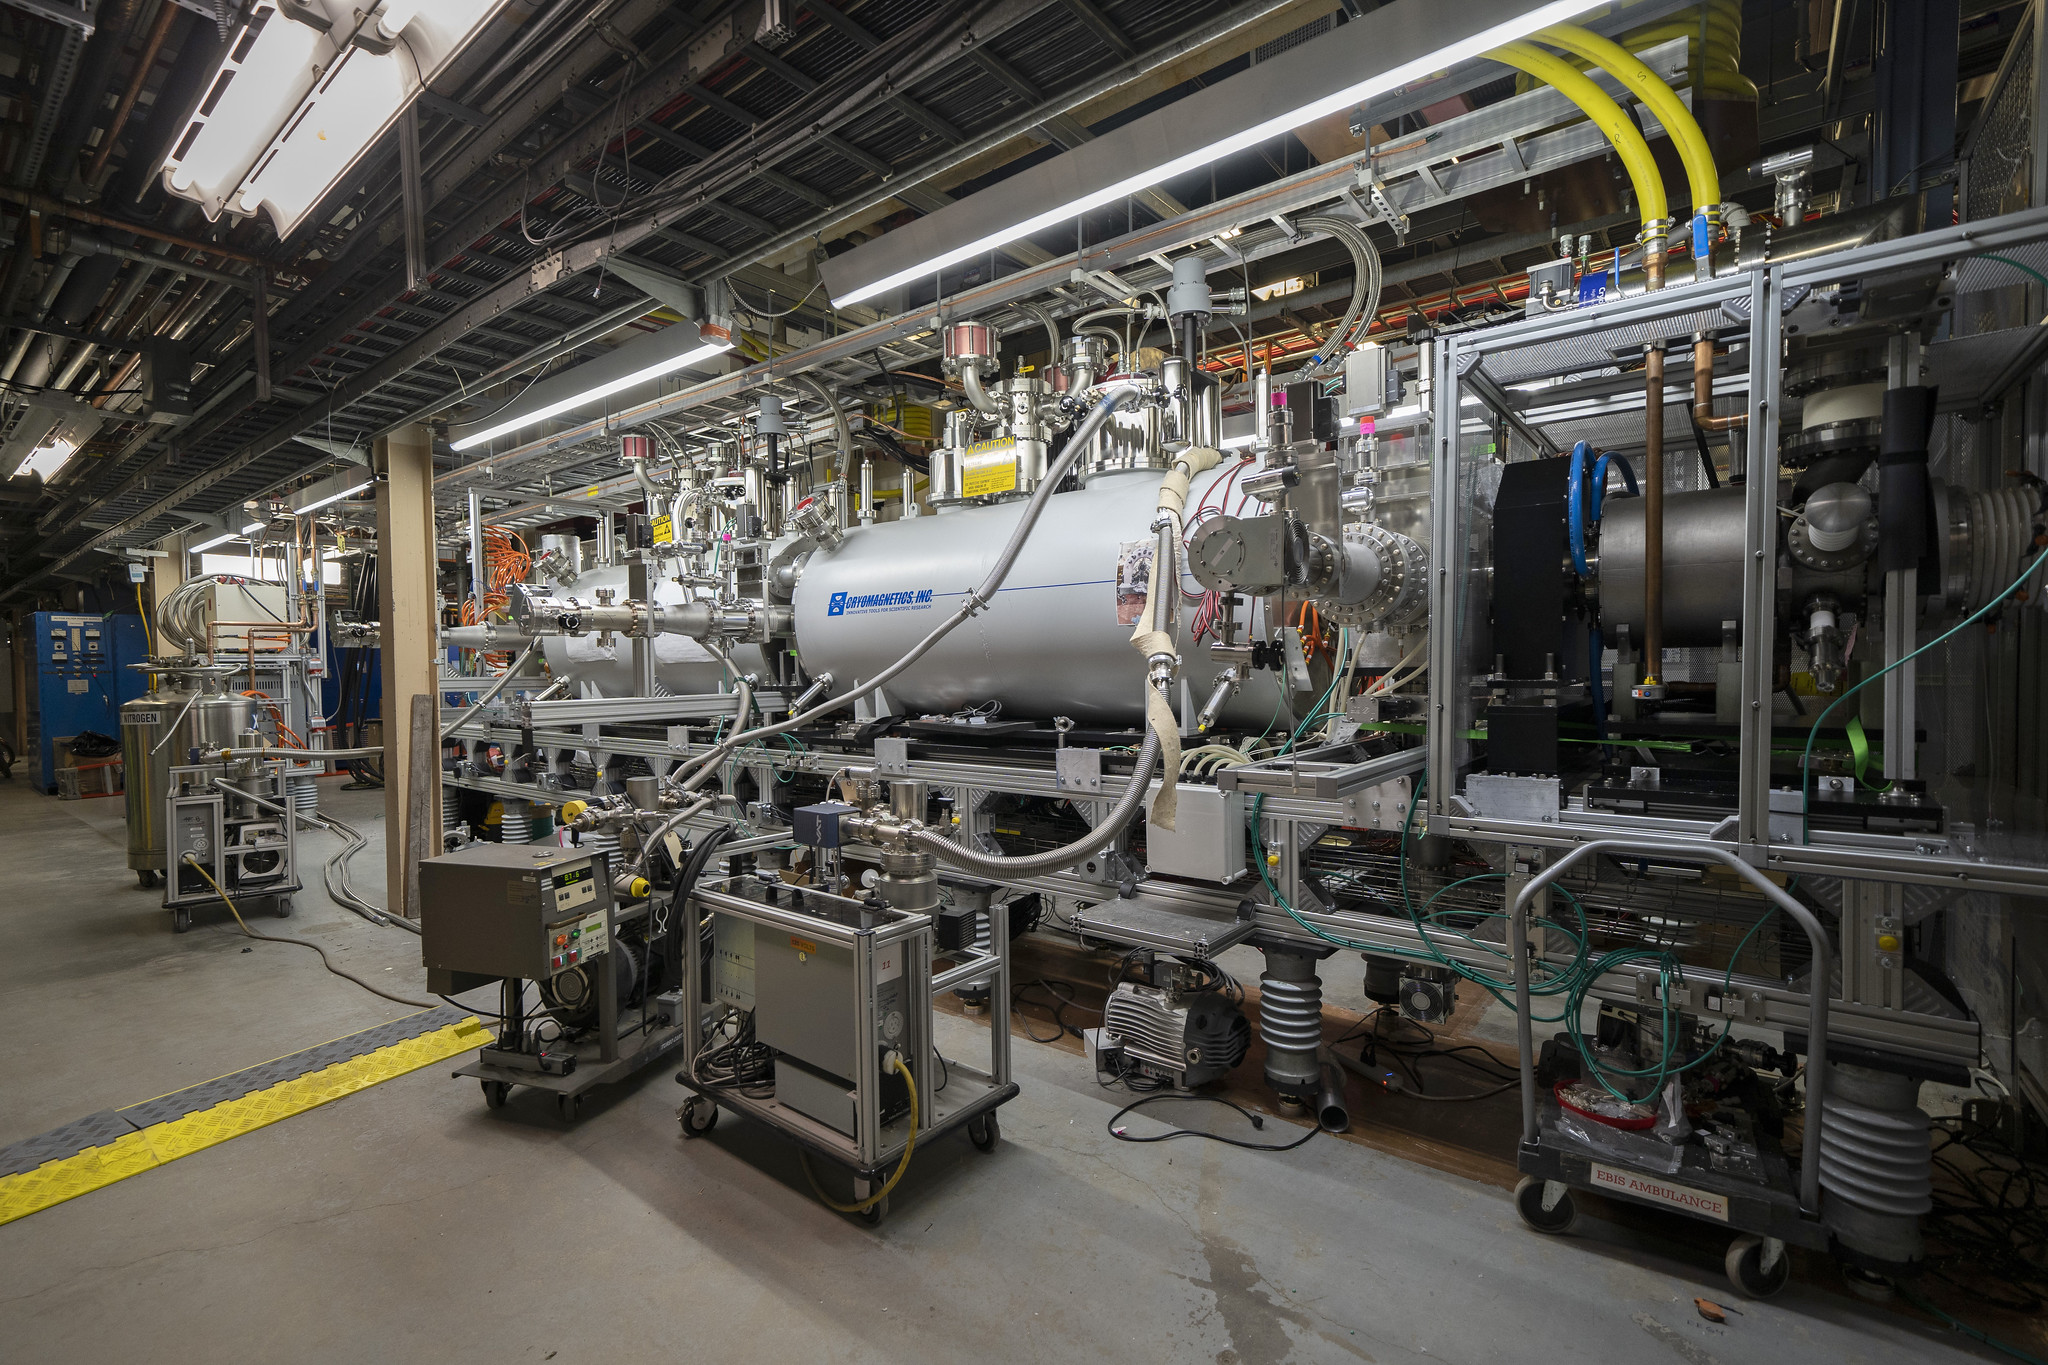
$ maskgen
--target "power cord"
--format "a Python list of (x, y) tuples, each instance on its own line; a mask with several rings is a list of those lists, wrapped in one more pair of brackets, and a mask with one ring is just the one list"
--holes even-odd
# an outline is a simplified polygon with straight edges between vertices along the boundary
[[(1053, 1043), (1070, 1034), (1078, 1039), (1083, 1036), (1081, 1031), (1065, 1021), (1063, 1012), (1069, 1007), (1088, 1009), (1093, 1008), (1080, 1004), (1070, 983), (1046, 978), (1038, 978), (1016, 987), (1012, 994), (1012, 1011), (1016, 1012), (1027, 1038), (1038, 1043)], [(1054, 1031), (1047, 1035), (1041, 1035), (1032, 1030), (1030, 1019), (1020, 1012), (1025, 1005), (1049, 1010)], [(1022, 998), (1034, 988), (1042, 990), (1050, 999), (1050, 1003), (1028, 1000)]]
[(1284, 1152), (1298, 1148), (1313, 1139), (1321, 1129), (1315, 1126), (1297, 1140), (1283, 1144), (1259, 1144), (1204, 1130), (1178, 1128), (1154, 1136), (1134, 1136), (1117, 1126), (1120, 1119), (1146, 1105), (1168, 1101), (1221, 1103), (1249, 1120), (1254, 1129), (1264, 1130), (1265, 1117), (1221, 1096), (1161, 1093), (1143, 1096), (1120, 1109), (1107, 1122), (1107, 1130), (1116, 1140), (1135, 1143), (1155, 1143), (1188, 1136), (1205, 1138), (1251, 1151)]
[(228, 908), (245, 935), (258, 940), (307, 947), (317, 952), (328, 971), (384, 999), (423, 1009), (439, 1008), (435, 1002), (418, 1000), (392, 993), (335, 965), (323, 945), (308, 939), (266, 934), (252, 930), (243, 919), (233, 901), (195, 856), (187, 852), (182, 862), (198, 871)]

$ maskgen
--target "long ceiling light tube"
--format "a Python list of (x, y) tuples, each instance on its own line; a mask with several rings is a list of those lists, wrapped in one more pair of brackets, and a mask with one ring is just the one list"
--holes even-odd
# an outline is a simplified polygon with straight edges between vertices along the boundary
[(731, 342), (712, 341), (678, 355), (537, 409), (517, 416), (451, 443), (451, 449), (459, 452), (467, 450), (496, 438), (519, 430), (701, 362), (734, 348)]
[(354, 495), (371, 486), (374, 479), (364, 479), (359, 482), (323, 496), (293, 509), (295, 516), (303, 516)]
[(1390, 92), (1587, 10), (1586, 0), (1551, 0), (1471, 35), (1194, 150), (1148, 168), (869, 283), (832, 299), (839, 307), (853, 304), (943, 271), (1043, 229), (1059, 224), (1316, 120)]

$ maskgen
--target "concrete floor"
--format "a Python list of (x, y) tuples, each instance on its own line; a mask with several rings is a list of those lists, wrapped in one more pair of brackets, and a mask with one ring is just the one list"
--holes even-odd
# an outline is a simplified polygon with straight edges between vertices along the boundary
[[(436, 1065), (0, 1228), (0, 1356), (11, 1362), (100, 1360), (617, 1362), (678, 1354), (741, 1361), (1423, 1361), (1939, 1362), (1982, 1358), (1896, 1314), (1804, 1282), (1715, 1326), (1695, 1313), (1694, 1295), (1732, 1302), (1717, 1261), (1682, 1241), (1597, 1222), (1567, 1241), (1526, 1232), (1501, 1189), (1442, 1175), (1328, 1136), (1280, 1156), (1192, 1140), (1141, 1146), (1111, 1141), (1103, 1123), (1119, 1102), (1066, 1053), (1019, 1042), (1015, 1059), (1024, 1094), (1003, 1111), (1003, 1144), (985, 1156), (956, 1135), (920, 1152), (881, 1230), (868, 1231), (814, 1202), (788, 1148), (728, 1114), (706, 1139), (684, 1144), (673, 1117), (679, 1090), (662, 1068), (609, 1092), (571, 1129), (532, 1093), (486, 1112), (475, 1085)], [(124, 866), (120, 803), (43, 799), (17, 781), (0, 784), (0, 851), (14, 876), (0, 919), (12, 966), (0, 1002), (0, 1144), (244, 1067), (408, 1012), (325, 973), (311, 951), (244, 941), (222, 911), (182, 937)], [(338, 910), (310, 886), (288, 931), (321, 938), (358, 971), (423, 991), (415, 939)], [(332, 809), (381, 835), (377, 794), (342, 793), (323, 782)], [(939, 1038), (948, 1055), (974, 1058), (986, 1032), (947, 1016)], [(382, 858), (375, 847), (357, 861), (371, 885)], [(309, 881), (330, 841), (310, 836)]]

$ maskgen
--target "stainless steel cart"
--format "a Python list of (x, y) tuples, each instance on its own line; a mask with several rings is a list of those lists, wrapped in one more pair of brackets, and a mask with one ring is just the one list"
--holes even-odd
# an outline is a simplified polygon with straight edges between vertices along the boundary
[[(683, 1135), (693, 1138), (713, 1127), (720, 1106), (759, 1121), (795, 1141), (804, 1152), (828, 1160), (854, 1176), (856, 1202), (876, 1201), (860, 1212), (873, 1224), (886, 1215), (887, 1197), (875, 1198), (912, 1138), (911, 1112), (885, 1113), (884, 1054), (892, 1049), (906, 1061), (915, 1085), (915, 1140), (919, 1144), (964, 1125), (978, 1148), (992, 1151), (1000, 1136), (996, 1109), (1019, 1092), (1011, 1077), (1009, 933), (1006, 906), (990, 906), (989, 949), (947, 950), (956, 965), (934, 977), (932, 917), (749, 875), (699, 884), (685, 935), (684, 961), (702, 960), (705, 931), (724, 921), (747, 926), (765, 965), (769, 954), (787, 952), (800, 963), (832, 961), (841, 970), (818, 978), (832, 985), (801, 1002), (815, 1024), (846, 1029), (852, 1038), (844, 1127), (810, 1096), (749, 1094), (744, 1088), (706, 1083), (697, 1067), (711, 1037), (701, 1038), (676, 1079), (694, 1093), (680, 1111)], [(986, 983), (990, 996), (990, 1056), (985, 1070), (953, 1058), (938, 1062), (932, 1032), (932, 995), (968, 982)], [(703, 971), (684, 972), (684, 1019), (706, 1019)], [(790, 1066), (791, 1079), (809, 1073)]]

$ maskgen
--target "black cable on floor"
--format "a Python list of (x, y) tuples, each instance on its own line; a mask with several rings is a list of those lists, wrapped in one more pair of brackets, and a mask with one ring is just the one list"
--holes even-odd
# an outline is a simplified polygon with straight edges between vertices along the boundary
[(1106, 1126), (1111, 1136), (1120, 1141), (1139, 1143), (1155, 1143), (1188, 1136), (1204, 1138), (1251, 1151), (1282, 1152), (1292, 1150), (1305, 1144), (1316, 1136), (1321, 1128), (1312, 1126), (1300, 1139), (1284, 1144), (1258, 1144), (1204, 1130), (1192, 1129), (1175, 1129), (1155, 1136), (1132, 1136), (1116, 1127), (1120, 1119), (1143, 1106), (1166, 1101), (1221, 1103), (1249, 1120), (1255, 1129), (1264, 1129), (1264, 1117), (1234, 1102), (1219, 1096), (1180, 1094), (1152, 1094), (1140, 1098), (1125, 1106), (1109, 1119)]
[[(1092, 1009), (1079, 1003), (1073, 986), (1066, 982), (1040, 977), (1017, 986), (1012, 992), (1012, 1010), (1016, 1013), (1028, 1039), (1041, 1043), (1054, 1043), (1069, 1033), (1079, 1039), (1083, 1032), (1064, 1020), (1064, 1011), (1069, 1007)], [(1056, 1031), (1048, 1035), (1040, 1035), (1030, 1028), (1030, 1019), (1020, 1012), (1025, 1005), (1048, 1009)], [(1050, 999), (1050, 1003), (1025, 1000), (1024, 995), (1033, 988), (1042, 989)]]

